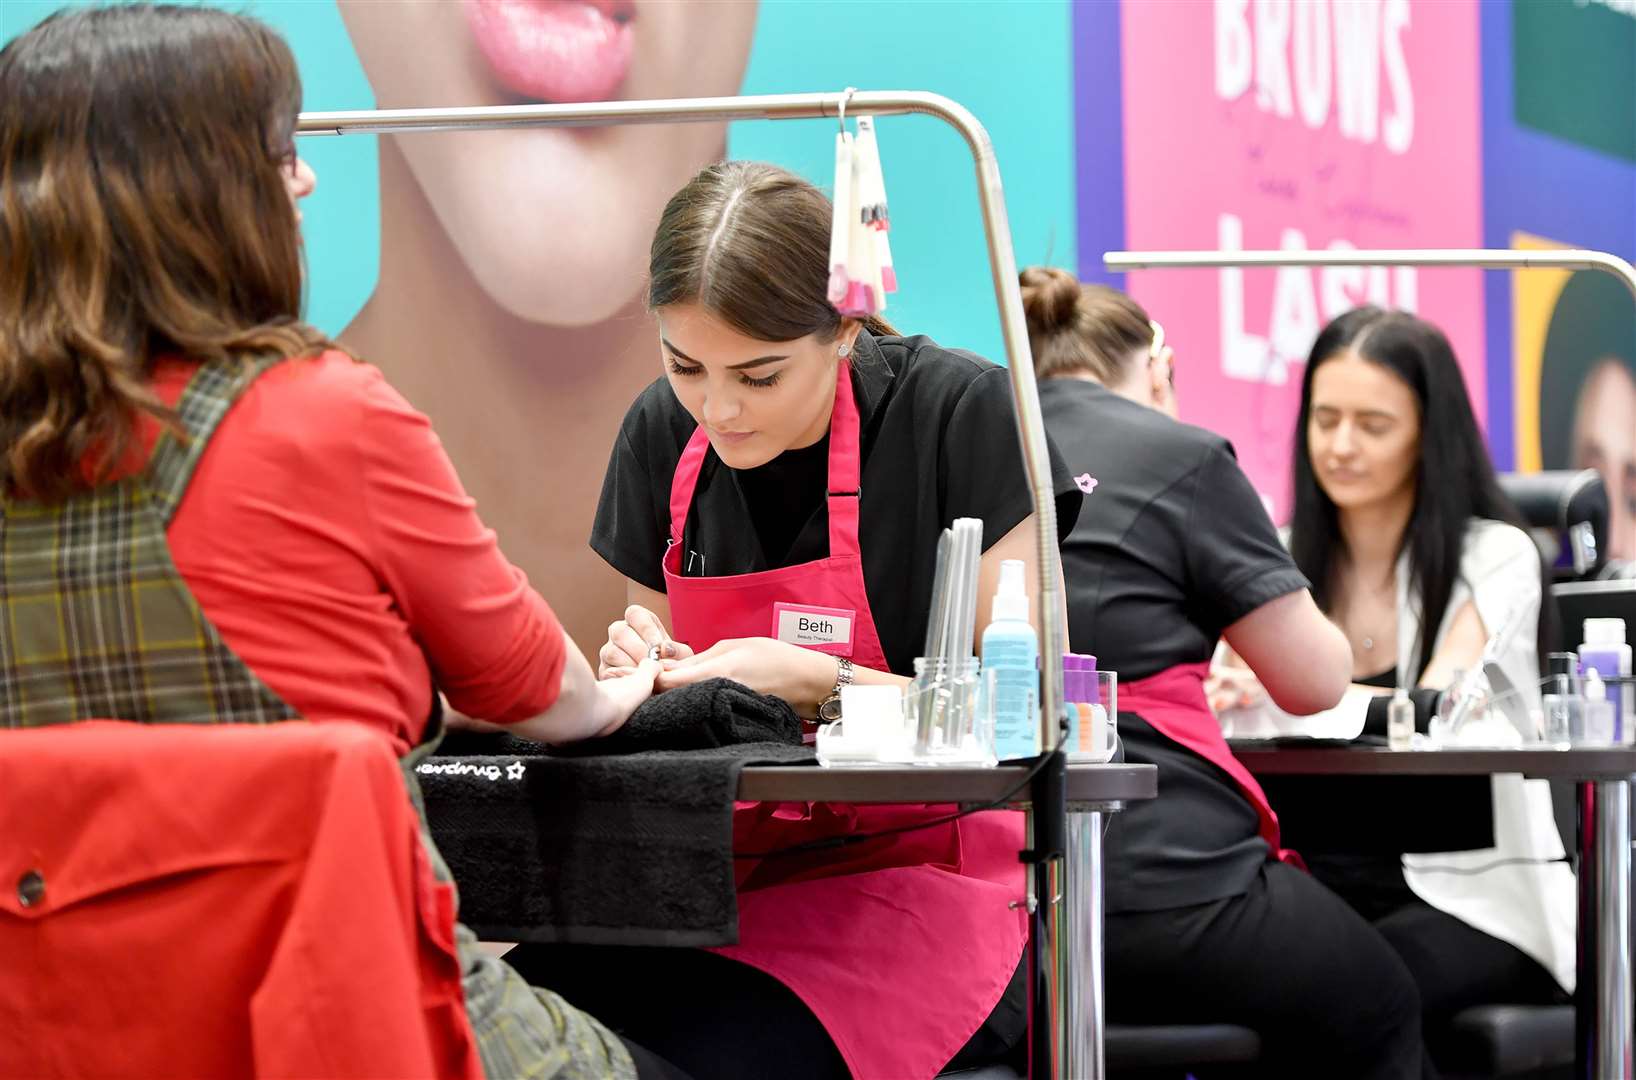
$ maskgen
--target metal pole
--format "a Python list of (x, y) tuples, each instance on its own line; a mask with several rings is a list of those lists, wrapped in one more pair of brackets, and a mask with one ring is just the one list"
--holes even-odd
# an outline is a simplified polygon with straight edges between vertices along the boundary
[(1594, 852), (1596, 864), (1596, 1025), (1594, 1050), (1595, 1076), (1603, 1080), (1632, 1080), (1633, 1003), (1630, 964), (1631, 932), (1630, 882), (1631, 866), (1631, 808), (1629, 783), (1624, 780), (1596, 782), (1594, 813), (1596, 821)]
[(1385, 249), (1334, 251), (1232, 251), (1210, 250), (1150, 252), (1105, 252), (1104, 263), (1112, 271), (1175, 268), (1218, 268), (1299, 266), (1316, 267), (1414, 266), (1496, 269), (1548, 268), (1604, 271), (1620, 278), (1636, 297), (1636, 267), (1616, 255), (1590, 250), (1521, 251), (1505, 249)]
[(1103, 957), (1104, 903), (1102, 880), (1104, 814), (1100, 812), (1070, 812), (1068, 819), (1064, 921), (1065, 952), (1088, 960), (1072, 968), (1062, 1000), (1069, 1015), (1091, 1018), (1077, 1026), (1070, 1035), (1068, 1059), (1075, 1063), (1074, 1079), (1101, 1080), (1105, 1075), (1105, 989)]
[[(859, 91), (849, 92), (537, 105), (302, 113), (297, 122), (298, 135), (378, 134), (525, 127), (561, 127), (835, 117), (843, 106), (852, 115), (925, 114), (942, 120), (962, 134), (973, 156), (989, 257), (1038, 533), (1041, 656), (1061, 657), (1067, 645), (1052, 479), (998, 164), (987, 130), (968, 109), (941, 95), (916, 91)], [(1054, 1025), (1052, 1059), (1035, 1065), (1035, 1077), (1078, 1076), (1078, 1067), (1065, 1056), (1069, 1030), (1080, 1019), (1059, 1008), (1072, 957), (1061, 946), (1060, 906), (1051, 887), (1039, 890), (1040, 916), (1045, 932), (1035, 936), (1036, 963), (1046, 975), (1047, 999), (1035, 1016), (1061, 1017)], [(1057, 747), (1063, 714), (1063, 686), (1059, 663), (1043, 663), (1042, 667), (1041, 744), (1047, 754)], [(1036, 865), (1037, 880), (1044, 886), (1058, 864), (1056, 859)], [(1088, 959), (1100, 969), (1100, 954)]]
[(318, 112), (300, 114), (296, 133), (322, 135), (404, 133), (418, 131), (479, 130), (515, 127), (582, 127), (770, 119), (809, 119), (837, 117), (843, 100), (849, 115), (896, 115), (916, 113), (943, 116), (964, 109), (940, 95), (915, 91), (854, 91), (849, 96), (846, 92), (525, 105)]

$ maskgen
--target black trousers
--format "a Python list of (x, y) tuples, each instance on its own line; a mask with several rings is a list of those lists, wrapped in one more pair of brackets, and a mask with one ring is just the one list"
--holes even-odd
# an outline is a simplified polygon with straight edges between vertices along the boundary
[(632, 1060), (636, 1070), (637, 1080), (696, 1080), (672, 1064), (647, 1049), (617, 1034)]
[(1419, 989), (1426, 1032), (1435, 1032), (1463, 1008), (1484, 1004), (1547, 1004), (1567, 1001), (1567, 996), (1541, 964), (1515, 947), (1427, 904), (1407, 887), (1398, 857), (1353, 857), (1326, 854), (1308, 859), (1313, 875), (1373, 924), (1403, 959)]
[[(1267, 862), (1244, 895), (1183, 908), (1110, 914), (1105, 925), (1108, 1018), (1119, 1023), (1174, 1024), (1232, 1023), (1252, 1028), (1261, 1035), (1264, 1054), (1252, 1072), (1258, 1077), (1394, 1080), (1436, 1077), (1422, 1040), (1420, 998), (1408, 967), (1380, 933), (1336, 895), (1301, 870)], [(1193, 1070), (1203, 1080), (1213, 1074), (1205, 1068)]]
[[(676, 1080), (676, 1073), (659, 1071), (659, 1066), (673, 1067), (698, 1080), (850, 1080), (851, 1073), (827, 1032), (800, 998), (776, 979), (748, 965), (701, 949), (546, 945), (519, 945), (504, 958), (531, 984), (548, 987), (613, 1030), (622, 1040), (664, 1060), (643, 1072), (643, 1058), (637, 1057), (640, 1080)], [(1005, 1060), (1025, 1051), (1027, 957), (994, 1011), (948, 1066), (957, 1067)]]

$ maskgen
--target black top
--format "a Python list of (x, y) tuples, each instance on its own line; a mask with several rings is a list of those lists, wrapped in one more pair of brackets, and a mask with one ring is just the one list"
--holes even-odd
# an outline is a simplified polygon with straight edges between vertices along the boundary
[(1394, 666), (1376, 674), (1352, 680), (1359, 685), (1389, 689), (1395, 689), (1397, 684), (1397, 674)]
[[(1225, 439), (1120, 397), (1091, 381), (1052, 378), (1040, 390), (1045, 426), (1075, 474), (1094, 476), (1096, 485), (1062, 551), (1073, 649), (1097, 655), (1099, 669), (1118, 671), (1122, 682), (1143, 678), (1180, 664), (1208, 661), (1224, 628), (1273, 599), (1307, 587)], [(1107, 911), (1157, 910), (1201, 903), (1243, 893), (1268, 855), (1252, 805), (1225, 771), (1163, 736), (1136, 716), (1122, 712), (1117, 723), (1128, 761), (1155, 764), (1159, 771), (1160, 796), (1115, 815), (1107, 835)]]
[[(985, 551), (1033, 512), (1006, 369), (972, 354), (940, 347), (927, 338), (873, 337), (864, 331), (855, 343), (852, 378), (860, 416), (861, 475), (860, 534), (864, 579), (875, 624), (891, 671), (908, 676), (924, 644), (938, 536), (957, 516), (983, 519)], [(683, 573), (721, 576), (757, 572), (827, 557), (827, 437), (812, 447), (787, 452), (755, 470), (732, 470), (707, 451), (684, 530)], [(670, 488), (677, 461), (696, 425), (662, 377), (640, 394), (623, 421), (606, 476), (591, 536), (591, 547), (626, 577), (663, 592), (661, 561), (668, 537)], [(1059, 538), (1073, 528), (1082, 495), (1053, 447), (1051, 451)]]

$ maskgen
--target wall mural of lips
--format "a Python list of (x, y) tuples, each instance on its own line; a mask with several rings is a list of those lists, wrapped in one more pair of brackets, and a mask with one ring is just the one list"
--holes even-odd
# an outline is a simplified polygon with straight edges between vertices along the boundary
[(528, 100), (557, 103), (604, 100), (613, 97), (629, 71), (633, 50), (635, 7), (633, 0), (464, 0), (465, 15), (481, 51), (496, 79), (508, 90)]

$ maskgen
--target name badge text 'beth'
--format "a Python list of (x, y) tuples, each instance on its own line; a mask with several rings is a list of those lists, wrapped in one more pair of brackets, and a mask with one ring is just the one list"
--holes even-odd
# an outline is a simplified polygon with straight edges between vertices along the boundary
[(854, 610), (825, 608), (802, 605), (779, 603), (774, 607), (774, 623), (772, 635), (778, 640), (825, 652), (847, 655), (851, 654), (856, 614)]

